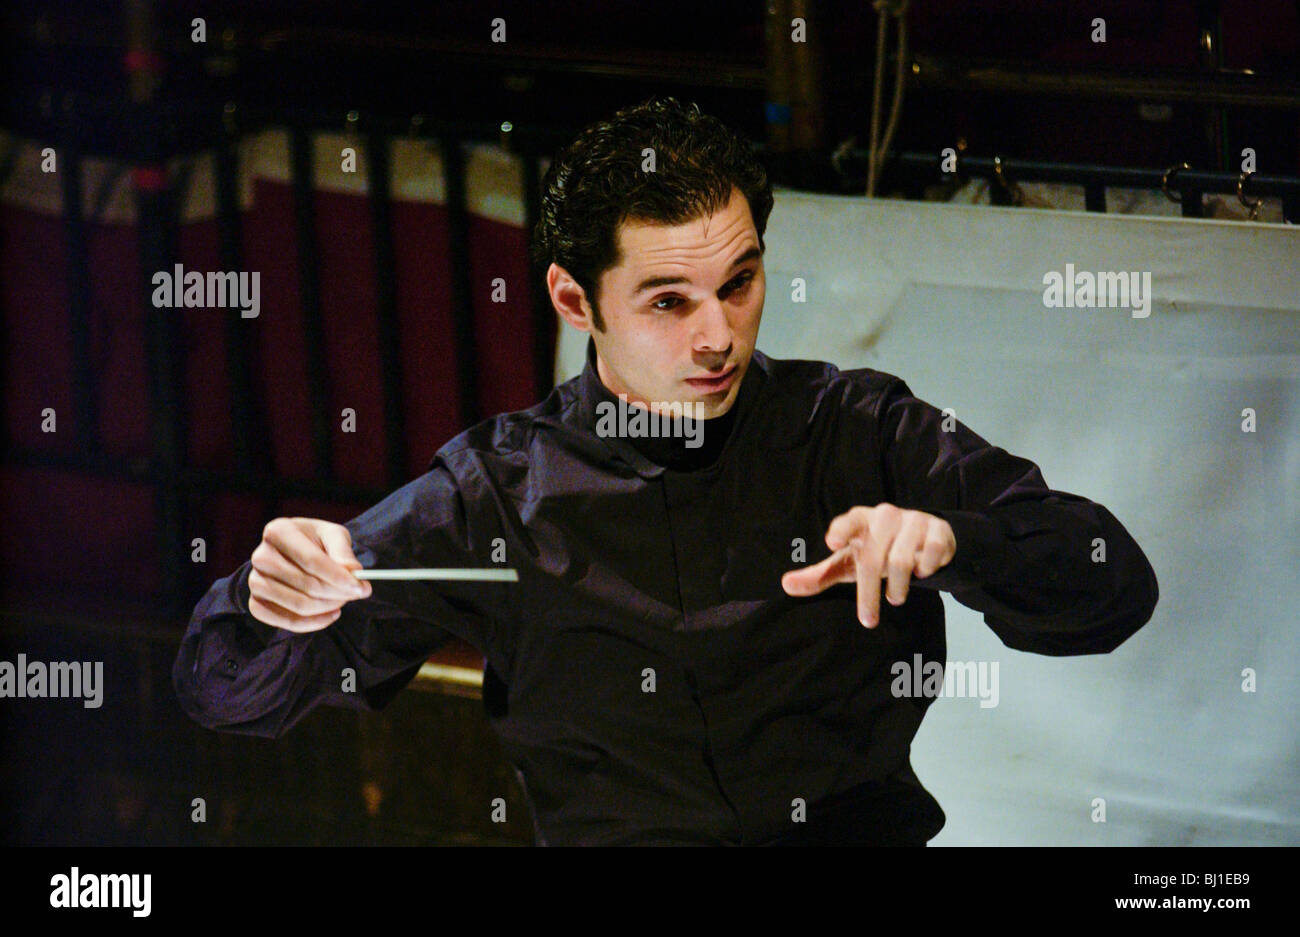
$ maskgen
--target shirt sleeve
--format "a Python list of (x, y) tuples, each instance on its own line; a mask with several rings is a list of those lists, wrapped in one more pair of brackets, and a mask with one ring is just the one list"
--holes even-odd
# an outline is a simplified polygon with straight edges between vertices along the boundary
[(904, 381), (895, 377), (885, 386), (876, 414), (886, 499), (900, 507), (924, 511), (947, 520), (955, 534), (956, 552), (950, 563), (929, 577), (913, 580), (912, 587), (948, 590), (958, 602), (983, 614), (986, 623), (1008, 647), (1053, 656), (1105, 653), (1114, 649), (1150, 619), (1159, 598), (1155, 573), (1138, 543), (1105, 507), (1079, 495), (1048, 488), (1037, 464), (990, 444), (959, 421), (914, 396)]
[[(371, 710), (382, 708), (413, 678), (429, 654), (455, 634), (481, 649), (493, 642), (501, 591), (512, 584), (491, 582), (373, 581), (371, 597), (346, 603), (338, 619), (324, 630), (302, 635), (265, 624), (248, 613), (250, 560), (230, 575), (215, 582), (194, 609), (173, 668), (173, 684), (184, 712), (207, 728), (271, 737), (279, 737), (319, 704)], [(440, 455), (425, 473), (347, 523), (356, 557), (365, 568), (488, 566), (490, 539), (472, 526), (462, 490)]]

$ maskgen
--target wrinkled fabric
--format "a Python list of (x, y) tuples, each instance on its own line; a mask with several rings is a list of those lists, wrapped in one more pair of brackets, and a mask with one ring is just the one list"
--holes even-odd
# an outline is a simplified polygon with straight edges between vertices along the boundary
[[(932, 699), (892, 694), (892, 664), (945, 661), (943, 590), (978, 613), (1007, 647), (1052, 656), (1109, 653), (1150, 619), (1159, 596), (1155, 573), (1138, 545), (1105, 506), (1047, 486), (1036, 464), (993, 445), (913, 394), (902, 378), (870, 368), (844, 370), (820, 361), (774, 359), (756, 350), (729, 414), (705, 424), (705, 446), (597, 435), (597, 403), (617, 399), (599, 382), (589, 341), (587, 368), (532, 408), (487, 419), (438, 449), (426, 472), (347, 523), (357, 557), (366, 568), (506, 566), (518, 570), (519, 582), (373, 581), (371, 598), (348, 603), (333, 626), (301, 636), (260, 623), (247, 612), (249, 563), (214, 584), (195, 608), (174, 667), (174, 685), (185, 712), (208, 728), (274, 737), (283, 734), (319, 703), (370, 710), (383, 707), (452, 634), (484, 653), (484, 708), (529, 797), (540, 844), (688, 843), (733, 844), (818, 843), (923, 844), (943, 827), (945, 814), (909, 767), (910, 744)], [(855, 585), (840, 583), (813, 597), (791, 597), (781, 589), (781, 574), (829, 556), (824, 537), (831, 520), (851, 507), (886, 502), (944, 517), (955, 531), (956, 556), (933, 576), (913, 580), (903, 606), (880, 602), (880, 625), (869, 630), (857, 622)], [(343, 669), (355, 671), (356, 692), (343, 691)], [(1105, 562), (1093, 562), (1095, 537), (1105, 541)]]

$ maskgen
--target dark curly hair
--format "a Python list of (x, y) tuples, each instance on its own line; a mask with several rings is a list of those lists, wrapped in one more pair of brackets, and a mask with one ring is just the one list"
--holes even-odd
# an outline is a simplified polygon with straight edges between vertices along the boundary
[[(684, 105), (672, 97), (652, 97), (643, 103), (620, 110), (611, 119), (588, 126), (554, 159), (543, 181), (541, 210), (530, 248), (533, 261), (544, 268), (553, 262), (566, 270), (583, 289), (592, 308), (594, 327), (603, 333), (605, 326), (597, 306), (597, 286), (601, 274), (621, 262), (616, 232), (629, 219), (674, 226), (717, 211), (728, 203), (734, 185), (746, 197), (761, 245), (774, 200), (768, 174), (748, 141), (716, 118), (703, 114), (697, 104)], [(656, 172), (642, 171), (643, 149), (653, 148)]]

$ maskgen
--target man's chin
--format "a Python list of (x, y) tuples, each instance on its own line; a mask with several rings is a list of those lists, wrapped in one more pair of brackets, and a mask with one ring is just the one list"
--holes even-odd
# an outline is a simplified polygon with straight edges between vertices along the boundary
[(705, 419), (712, 419), (725, 415), (735, 404), (738, 397), (740, 382), (739, 376), (728, 389), (725, 395), (703, 392), (697, 393), (691, 398), (692, 408)]

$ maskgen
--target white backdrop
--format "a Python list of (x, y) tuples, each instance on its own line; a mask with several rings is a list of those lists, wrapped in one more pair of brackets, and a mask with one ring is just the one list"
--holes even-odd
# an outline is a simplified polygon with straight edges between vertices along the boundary
[[(931, 845), (1002, 844), (1300, 844), (1300, 619), (1300, 231), (1288, 226), (863, 199), (779, 191), (766, 240), (767, 301), (757, 347), (772, 357), (828, 360), (843, 368), (871, 367), (904, 377), (916, 395), (955, 415), (990, 442), (1038, 463), (1050, 487), (1082, 494), (1107, 506), (1142, 545), (1158, 574), (1162, 598), (1151, 622), (1110, 655), (1052, 658), (1006, 649), (981, 618), (945, 594), (949, 661), (998, 661), (1001, 700), (990, 709), (971, 698), (936, 698), (912, 748), (915, 771), (944, 807), (949, 823)], [(1079, 271), (1150, 271), (1153, 295), (1148, 318), (1133, 318), (1128, 309), (1044, 308), (1043, 275), (1070, 263)], [(556, 379), (565, 380), (581, 369), (586, 336), (562, 324)], [(806, 303), (791, 302), (791, 281), (798, 276), (807, 284)], [(1242, 410), (1256, 411), (1257, 432), (1242, 432)], [(1256, 673), (1256, 692), (1242, 692), (1245, 668)], [(1093, 820), (1097, 798), (1105, 801), (1105, 823)]]

